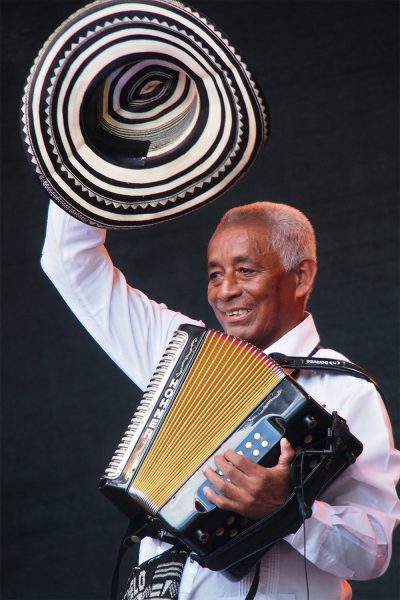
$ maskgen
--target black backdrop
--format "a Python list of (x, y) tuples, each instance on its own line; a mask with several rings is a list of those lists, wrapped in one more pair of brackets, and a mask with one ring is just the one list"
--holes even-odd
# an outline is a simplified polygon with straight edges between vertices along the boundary
[[(399, 245), (398, 176), (398, 2), (378, 1), (199, 1), (193, 2), (231, 37), (256, 74), (270, 105), (272, 133), (267, 149), (250, 174), (222, 199), (192, 214), (149, 229), (109, 234), (110, 254), (132, 282), (158, 300), (215, 325), (205, 298), (204, 254), (209, 233), (225, 209), (240, 203), (262, 199), (288, 202), (304, 210), (315, 224), (319, 243), (320, 275), (310, 303), (325, 344), (340, 350), (375, 374), (386, 394), (394, 426), (398, 432), (399, 333), (398, 322)], [(46, 196), (33, 177), (24, 157), (19, 135), (19, 100), (27, 73), (41, 44), (60, 22), (83, 3), (68, 1), (33, 0), (2, 3), (2, 108), (2, 451), (2, 597), (11, 600), (105, 600), (119, 539), (126, 521), (97, 491), (97, 482), (140, 397), (137, 389), (100, 350), (74, 318), (40, 270), (39, 260), (46, 218)], [(396, 556), (387, 574), (377, 581), (354, 583), (355, 600), (393, 600), (398, 597), (399, 578)]]

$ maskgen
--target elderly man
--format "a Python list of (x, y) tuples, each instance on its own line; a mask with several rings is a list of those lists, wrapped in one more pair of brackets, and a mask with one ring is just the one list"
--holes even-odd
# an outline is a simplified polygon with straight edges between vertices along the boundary
[[(381, 398), (372, 383), (358, 378), (321, 371), (299, 371), (298, 382), (312, 397), (347, 420), (351, 430), (364, 444), (364, 450), (358, 460), (336, 479), (312, 507), (312, 515), (306, 522), (306, 549), (303, 527), (274, 545), (261, 559), (258, 585), (255, 591), (253, 570), (239, 581), (233, 581), (221, 573), (209, 571), (188, 558), (184, 569), (179, 594), (179, 600), (198, 600), (224, 598), (270, 600), (299, 600), (307, 597), (303, 555), (306, 551), (310, 598), (317, 600), (346, 600), (351, 598), (351, 588), (346, 579), (373, 579), (384, 572), (390, 560), (392, 532), (400, 513), (395, 487), (400, 467), (399, 453), (394, 449), (390, 423)], [(279, 352), (293, 356), (304, 356), (314, 353), (316, 357), (345, 358), (333, 350), (318, 348), (319, 338), (312, 316), (304, 310), (316, 276), (315, 238), (312, 226), (301, 212), (284, 204), (257, 203), (228, 211), (210, 240), (208, 251), (208, 299), (224, 331), (253, 343), (268, 353)], [(127, 284), (123, 275), (113, 265), (104, 247), (105, 231), (82, 224), (51, 203), (42, 266), (76, 315), (98, 343), (141, 389), (145, 388), (173, 332), (183, 323), (202, 324), (153, 301)], [(287, 440), (281, 440), (281, 458), (274, 468), (265, 468), (230, 450), (214, 458), (225, 479), (207, 467), (205, 474), (216, 490), (208, 486), (204, 492), (215, 505), (254, 519), (264, 516), (282, 504), (290, 491), (289, 468), (294, 452)], [(141, 542), (140, 563), (160, 554), (169, 546), (158, 540), (146, 538)]]

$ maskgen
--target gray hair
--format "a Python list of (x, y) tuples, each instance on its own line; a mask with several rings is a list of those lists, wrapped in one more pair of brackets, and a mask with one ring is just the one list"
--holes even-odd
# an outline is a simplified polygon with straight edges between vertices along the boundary
[(230, 209), (222, 218), (216, 230), (231, 223), (239, 223), (247, 221), (254, 221), (265, 225), (265, 233), (269, 240), (272, 250), (276, 252), (280, 258), (283, 269), (288, 272), (294, 269), (305, 259), (310, 259), (316, 262), (316, 241), (313, 226), (304, 214), (299, 210), (289, 205), (270, 202), (257, 202)]

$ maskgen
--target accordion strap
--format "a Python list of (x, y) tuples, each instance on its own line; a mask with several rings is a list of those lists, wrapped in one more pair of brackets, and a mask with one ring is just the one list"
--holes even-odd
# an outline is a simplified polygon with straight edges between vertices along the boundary
[[(183, 550), (180, 542), (172, 536), (164, 538), (170, 543), (175, 543), (173, 547), (161, 554), (133, 568), (129, 577), (123, 600), (135, 600), (140, 597), (146, 598), (148, 592), (152, 598), (152, 589), (155, 585), (158, 589), (161, 583), (168, 584), (169, 595), (163, 597), (173, 600), (178, 597), (179, 589), (185, 563), (189, 555), (189, 550)], [(120, 564), (128, 548), (136, 543), (135, 538), (132, 534), (135, 530), (135, 521), (131, 520), (122, 539), (113, 573), (110, 594), (110, 600), (117, 600), (118, 594)], [(258, 589), (260, 576), (260, 564), (256, 560), (253, 579), (247, 594), (244, 600), (254, 600)], [(148, 589), (143, 590), (143, 594), (135, 595), (135, 589), (144, 587)], [(253, 560), (249, 567), (255, 566)]]
[(304, 370), (318, 370), (329, 371), (361, 378), (370, 382), (374, 385), (385, 403), (384, 395), (382, 391), (375, 379), (366, 371), (360, 366), (351, 362), (334, 358), (313, 357), (314, 352), (322, 346), (317, 346), (315, 350), (308, 357), (289, 356), (279, 353), (271, 353), (269, 356), (280, 366), (285, 369)]
[(112, 577), (110, 593), (110, 600), (117, 600), (118, 589), (119, 579), (119, 574), (121, 562), (127, 551), (134, 543), (132, 540), (132, 535), (135, 529), (133, 521), (129, 521), (126, 531), (123, 536), (120, 544), (114, 569)]
[(157, 555), (132, 569), (123, 598), (123, 600), (143, 600), (146, 598), (159, 598), (165, 600), (178, 600), (179, 589), (184, 567), (188, 556), (188, 552), (171, 548), (158, 555)]

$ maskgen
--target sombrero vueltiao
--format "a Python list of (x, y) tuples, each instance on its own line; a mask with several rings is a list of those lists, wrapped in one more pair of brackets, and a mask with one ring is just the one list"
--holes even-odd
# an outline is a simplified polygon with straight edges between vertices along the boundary
[(43, 185), (52, 198), (67, 211), (83, 221), (110, 228), (129, 228), (152, 223), (189, 211), (215, 198), (225, 191), (246, 172), (267, 140), (268, 124), (265, 102), (248, 68), (227, 39), (203, 16), (194, 9), (172, 0), (127, 1), (102, 0), (88, 5), (71, 16), (53, 33), (40, 52), (32, 68), (24, 93), (22, 115), (24, 140), (30, 161)]

